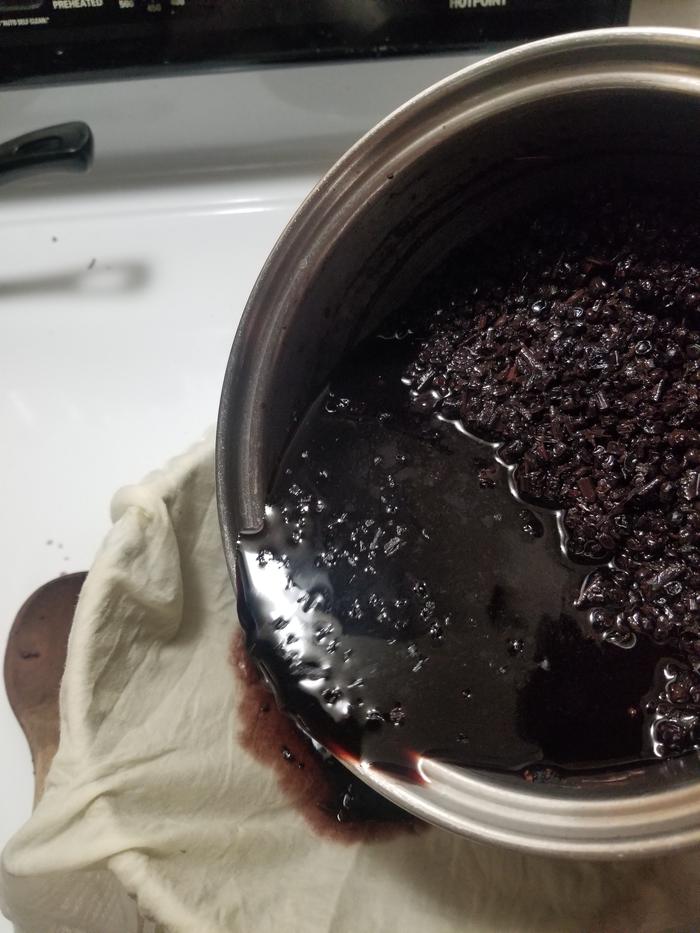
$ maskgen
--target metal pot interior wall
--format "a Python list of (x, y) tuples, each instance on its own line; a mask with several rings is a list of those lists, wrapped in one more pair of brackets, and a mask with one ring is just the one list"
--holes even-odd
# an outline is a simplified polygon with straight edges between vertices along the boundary
[(700, 100), (674, 92), (616, 88), (565, 92), (558, 97), (529, 101), (466, 127), (446, 127), (440, 138), (426, 141), (376, 170), (373, 195), (354, 205), (352, 188), (335, 209), (348, 220), (329, 241), (313, 244), (322, 255), (313, 265), (313, 276), (302, 275), (302, 287), (285, 308), (285, 326), (269, 358), (270, 367), (264, 375), (265, 430), (258, 461), (254, 526), (259, 523), (266, 492), (281, 454), (296, 423), (346, 350), (413, 294), (419, 281), (438, 266), (448, 252), (497, 222), (532, 210), (537, 201), (570, 194), (602, 182), (637, 183), (652, 191), (665, 183), (697, 185), (697, 167), (700, 156)]

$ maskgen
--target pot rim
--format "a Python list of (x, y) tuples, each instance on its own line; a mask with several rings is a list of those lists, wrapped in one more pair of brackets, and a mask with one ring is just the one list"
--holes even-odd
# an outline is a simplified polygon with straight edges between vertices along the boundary
[[(235, 575), (237, 533), (259, 528), (266, 489), (259, 461), (265, 404), (264, 373), (272, 366), (290, 307), (301, 297), (339, 235), (371, 193), (391, 175), (394, 161), (410, 147), (427, 147), (446, 130), (451, 119), (478, 121), (480, 106), (510, 106), (517, 97), (539, 99), (567, 78), (576, 75), (575, 90), (617, 87), (680, 88), (700, 98), (700, 31), (680, 29), (618, 28), (580, 32), (544, 39), (503, 51), (451, 75), (415, 96), (380, 122), (348, 150), (311, 191), (285, 229), (261, 271), (247, 304), (232, 347), (223, 385), (216, 440), (216, 490), (225, 555), (232, 579)], [(410, 785), (373, 769), (362, 761), (342, 759), (348, 769), (392, 801), (425, 820), (476, 839), (495, 842), (528, 851), (589, 858), (645, 857), (700, 843), (700, 780), (689, 780), (668, 789), (603, 796), (601, 789), (587, 797), (570, 793), (548, 793), (525, 783), (508, 786), (491, 776), (421, 759), (422, 785)]]

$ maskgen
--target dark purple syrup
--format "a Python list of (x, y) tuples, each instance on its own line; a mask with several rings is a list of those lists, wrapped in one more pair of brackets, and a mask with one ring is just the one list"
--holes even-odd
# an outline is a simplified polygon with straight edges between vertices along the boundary
[[(550, 775), (549, 769), (580, 771), (647, 762), (697, 745), (693, 625), (696, 494), (692, 481), (694, 439), (687, 436), (675, 478), (663, 473), (679, 407), (661, 412), (663, 390), (689, 377), (683, 418), (696, 419), (694, 377), (667, 348), (672, 343), (685, 361), (693, 359), (697, 273), (688, 232), (666, 231), (657, 210), (638, 209), (636, 218), (610, 208), (592, 233), (586, 206), (552, 214), (528, 233), (528, 247), (503, 251), (490, 281), (482, 282), (490, 244), (457, 257), (442, 271), (438, 289), (452, 300), (405, 313), (362, 344), (344, 361), (302, 421), (283, 459), (270, 494), (265, 529), (239, 541), (239, 605), (251, 652), (282, 703), (304, 730), (339, 756), (353, 756), (410, 778), (423, 755), (467, 766)], [(684, 621), (649, 634), (638, 620), (640, 610), (671, 619), (668, 599), (684, 600)], [(690, 529), (681, 543), (664, 534), (666, 518)], [(643, 412), (636, 430), (646, 443), (634, 447), (634, 409)], [(676, 482), (687, 508), (671, 501), (670, 484)], [(657, 409), (644, 407), (655, 391)]]

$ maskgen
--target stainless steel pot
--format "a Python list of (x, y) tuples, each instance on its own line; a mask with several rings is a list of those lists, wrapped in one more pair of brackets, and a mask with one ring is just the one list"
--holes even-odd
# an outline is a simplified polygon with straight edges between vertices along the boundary
[[(235, 339), (224, 382), (217, 437), (217, 487), (225, 553), (233, 576), (237, 534), (261, 527), (266, 491), (293, 427), (342, 355), (412, 290), (418, 277), (437, 264), (447, 248), (469, 239), (496, 220), (528, 208), (555, 189), (586, 186), (598, 178), (634, 177), (653, 188), (662, 176), (696, 188), (700, 178), (700, 31), (621, 29), (579, 33), (529, 44), (496, 56), (456, 74), (420, 94), (372, 130), (337, 163), (302, 205), (276, 246), (256, 284)], [(426, 783), (408, 785), (373, 770), (362, 762), (345, 762), (360, 777), (391, 800), (427, 820), (457, 832), (527, 850), (593, 858), (647, 856), (700, 842), (700, 757), (690, 756), (644, 769), (571, 778), (558, 785), (527, 785), (519, 778), (457, 769), (426, 760), (420, 765)]]

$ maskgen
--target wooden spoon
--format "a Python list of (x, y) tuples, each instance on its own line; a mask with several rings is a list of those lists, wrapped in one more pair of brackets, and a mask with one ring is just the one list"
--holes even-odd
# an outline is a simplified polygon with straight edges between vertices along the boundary
[(36, 590), (25, 602), (17, 614), (8, 638), (4, 663), (4, 678), (10, 705), (27, 739), (32, 757), (35, 775), (34, 807), (42, 795), (47, 773), (57, 748), (59, 739), (59, 691), (65, 665), (67, 644), (76, 604), (87, 573), (79, 572), (56, 578)]

